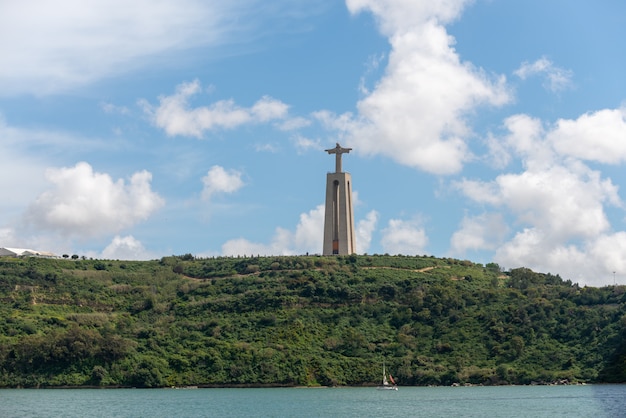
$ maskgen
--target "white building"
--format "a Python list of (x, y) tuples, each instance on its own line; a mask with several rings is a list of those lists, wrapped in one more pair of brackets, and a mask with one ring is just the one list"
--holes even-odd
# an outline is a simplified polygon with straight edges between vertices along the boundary
[(60, 258), (53, 253), (49, 252), (32, 250), (32, 249), (13, 248), (5, 247), (0, 247), (0, 257), (4, 256), (9, 257), (28, 257), (51, 258)]

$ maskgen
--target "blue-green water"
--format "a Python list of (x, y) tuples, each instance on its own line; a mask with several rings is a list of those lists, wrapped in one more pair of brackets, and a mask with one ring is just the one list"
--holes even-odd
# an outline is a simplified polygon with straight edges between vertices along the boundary
[(247, 389), (76, 389), (30, 389), (0, 390), (0, 418), (25, 417), (255, 417), (488, 417), (626, 417), (626, 385), (588, 385), (583, 386), (531, 386), (402, 388), (398, 391), (378, 391), (373, 388), (321, 388), (317, 389), (293, 388)]

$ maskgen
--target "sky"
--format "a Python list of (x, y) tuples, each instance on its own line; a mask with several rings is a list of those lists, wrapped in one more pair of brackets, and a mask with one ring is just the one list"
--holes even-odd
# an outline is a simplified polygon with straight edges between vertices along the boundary
[(0, 245), (96, 258), (142, 260), (190, 253), (198, 257), (321, 253), (326, 173), (334, 171), (334, 157), (323, 151), (337, 144), (354, 149), (343, 157), (343, 169), (352, 174), (358, 254), (430, 255), (499, 264), (504, 270), (526, 267), (591, 286), (626, 284), (626, 53), (626, 3), (622, 1), (511, 0), (271, 0), (137, 0), (130, 3), (120, 0), (3, 0), (0, 5)]

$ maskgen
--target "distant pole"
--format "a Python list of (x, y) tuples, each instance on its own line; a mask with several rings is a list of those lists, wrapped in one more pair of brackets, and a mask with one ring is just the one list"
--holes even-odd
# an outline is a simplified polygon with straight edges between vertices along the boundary
[(616, 284), (615, 273), (617, 272), (613, 271), (614, 283), (614, 287)]

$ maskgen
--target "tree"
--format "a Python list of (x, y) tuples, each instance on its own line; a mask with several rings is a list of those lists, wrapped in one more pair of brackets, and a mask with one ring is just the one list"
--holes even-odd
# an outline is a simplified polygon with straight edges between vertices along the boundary
[(498, 263), (492, 262), (491, 263), (487, 263), (486, 266), (487, 270), (488, 270), (494, 273), (499, 273), (501, 272), (501, 268)]
[(91, 378), (94, 383), (100, 385), (105, 378), (106, 378), (108, 374), (107, 370), (103, 367), (99, 365), (97, 365), (93, 367), (91, 374)]

